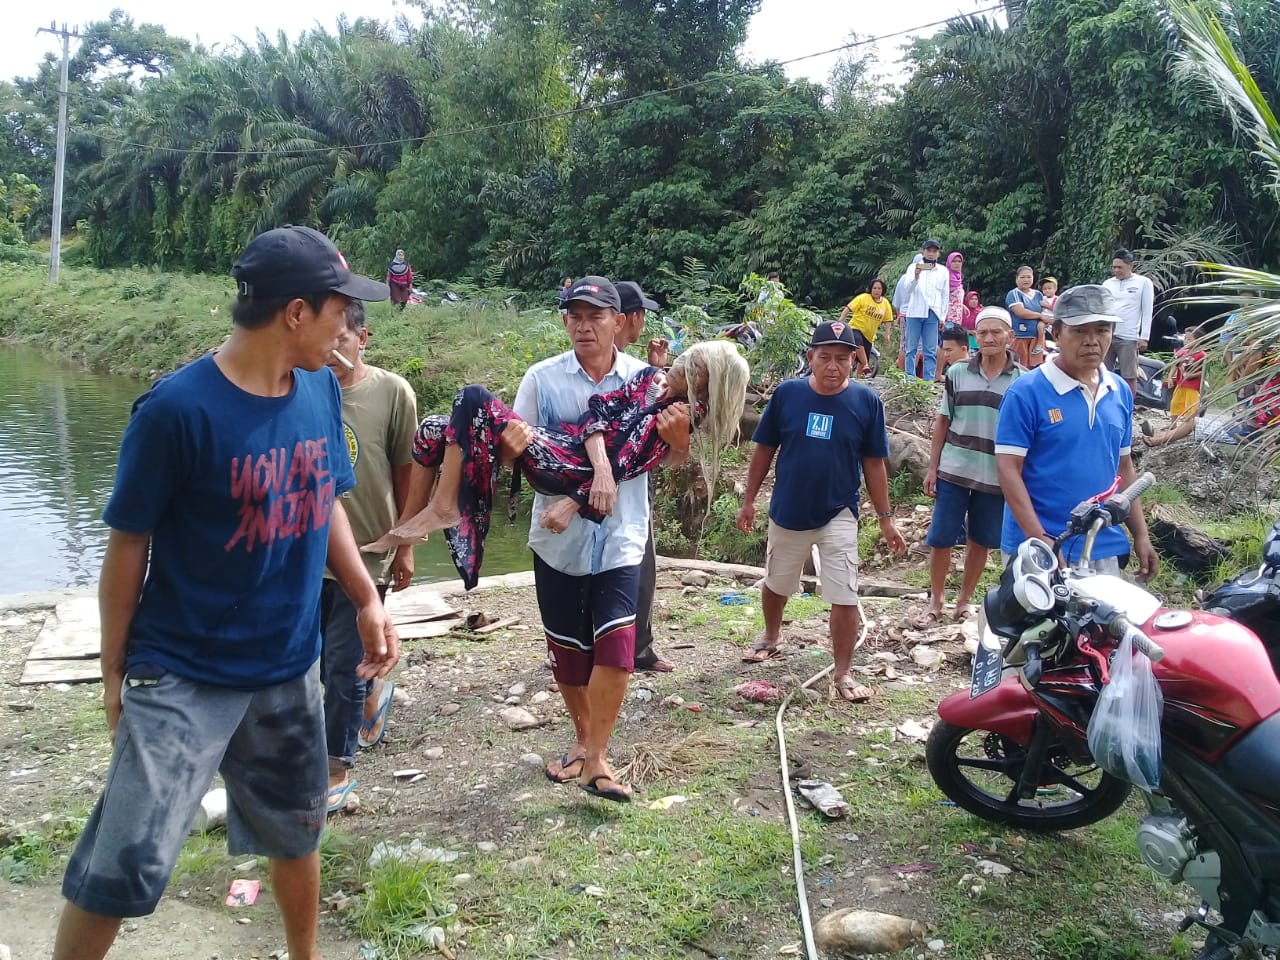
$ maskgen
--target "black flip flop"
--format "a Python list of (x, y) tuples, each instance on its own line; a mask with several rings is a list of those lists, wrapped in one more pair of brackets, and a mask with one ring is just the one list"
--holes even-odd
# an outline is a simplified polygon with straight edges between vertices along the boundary
[[(585, 763), (586, 755), (570, 758), (567, 751), (560, 756), (560, 768), (563, 773), (565, 767), (575, 763), (581, 762)], [(551, 772), (544, 767), (544, 773), (548, 780), (557, 784), (565, 784), (573, 781), (579, 779), (580, 775), (566, 776), (562, 778), (554, 776)]]
[(595, 785), (601, 780), (614, 780), (609, 774), (603, 774), (595, 777), (586, 784), (580, 784), (581, 790), (597, 798), (620, 803), (631, 803), (631, 795), (619, 789), (598, 789)]

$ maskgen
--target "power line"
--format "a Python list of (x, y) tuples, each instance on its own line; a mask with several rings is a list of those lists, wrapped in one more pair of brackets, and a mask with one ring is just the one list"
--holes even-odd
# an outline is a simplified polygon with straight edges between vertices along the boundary
[[(740, 77), (750, 77), (763, 68), (758, 68), (711, 75), (671, 87), (648, 91), (619, 99), (546, 113), (535, 116), (477, 126), (434, 132), (418, 136), (355, 144), (334, 144), (326, 146), (300, 149), (240, 150), (215, 150), (159, 146), (115, 137), (91, 130), (84, 131), (85, 135), (104, 141), (139, 149), (183, 155), (239, 157), (262, 156), (300, 156), (330, 152), (334, 150), (353, 150), (427, 142), (467, 134), (485, 133), (524, 125), (564, 119), (591, 112), (618, 107), (626, 104), (671, 94)], [(769, 66), (786, 66), (941, 26), (966, 17), (982, 15), (1003, 9), (1002, 2), (987, 7), (913, 27), (852, 41), (832, 48), (779, 61), (771, 61)]]

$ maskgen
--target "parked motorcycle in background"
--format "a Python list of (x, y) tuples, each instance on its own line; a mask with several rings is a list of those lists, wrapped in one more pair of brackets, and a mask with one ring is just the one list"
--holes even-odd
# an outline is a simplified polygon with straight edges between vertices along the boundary
[[(940, 790), (963, 809), (988, 820), (1043, 832), (1075, 828), (1102, 820), (1122, 805), (1137, 778), (1148, 806), (1138, 828), (1138, 853), (1153, 870), (1171, 882), (1186, 882), (1202, 898), (1201, 908), (1180, 927), (1202, 926), (1209, 935), (1198, 960), (1280, 956), (1280, 682), (1262, 640), (1248, 627), (1216, 612), (1163, 609), (1159, 600), (1138, 585), (1092, 571), (1091, 554), (1097, 532), (1126, 520), (1131, 504), (1155, 479), (1148, 473), (1129, 489), (1104, 500), (1096, 498), (1076, 506), (1068, 529), (1052, 547), (1036, 539), (1023, 543), (982, 606), (971, 688), (944, 699), (925, 751), (929, 769)], [(1216, 610), (1255, 613), (1258, 624), (1280, 622), (1280, 605), (1263, 603), (1280, 569), (1280, 523), (1267, 541), (1262, 578), (1215, 591)], [(1142, 675), (1155, 680), (1155, 717), (1146, 739), (1098, 722), (1107, 707), (1125, 699), (1105, 693), (1114, 673), (1142, 690)], [(1068, 569), (1059, 567), (1057, 552), (1070, 537), (1085, 537), (1079, 562)], [(1101, 749), (1096, 760), (1089, 748), (1091, 727)], [(1126, 750), (1133, 766), (1113, 762)]]

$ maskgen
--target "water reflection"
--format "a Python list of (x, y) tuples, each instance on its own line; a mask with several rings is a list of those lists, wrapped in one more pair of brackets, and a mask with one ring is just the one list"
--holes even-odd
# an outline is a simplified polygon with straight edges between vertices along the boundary
[[(6, 495), (0, 501), (0, 593), (92, 585), (98, 578), (107, 531), (100, 518), (111, 489), (119, 444), (134, 398), (148, 386), (133, 380), (90, 373), (78, 367), (53, 363), (30, 349), (0, 346), (0, 483)], [(531, 560), (525, 545), (528, 526), (527, 509), (514, 527), (497, 516), (487, 542), (484, 574), (497, 574), (530, 568)], [(441, 537), (415, 550), (416, 581), (456, 578)]]

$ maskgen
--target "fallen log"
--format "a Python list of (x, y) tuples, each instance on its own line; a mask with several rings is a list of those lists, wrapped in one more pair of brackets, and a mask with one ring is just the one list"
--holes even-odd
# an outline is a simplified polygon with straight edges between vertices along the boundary
[[(657, 570), (700, 570), (716, 575), (736, 579), (762, 579), (765, 574), (764, 568), (750, 565), (657, 556)], [(859, 594), (866, 597), (896, 597), (915, 596), (921, 592), (921, 588), (909, 585), (859, 576)]]
[(1183, 520), (1176, 511), (1161, 504), (1155, 504), (1148, 512), (1147, 523), (1152, 542), (1161, 555), (1182, 572), (1192, 575), (1207, 573), (1223, 560), (1230, 556), (1230, 549), (1227, 544), (1208, 535)]

